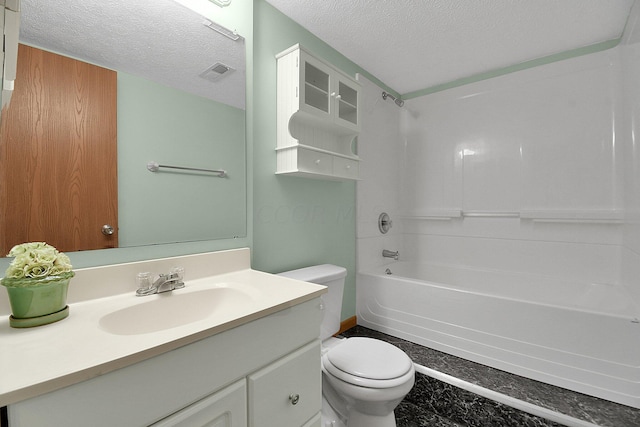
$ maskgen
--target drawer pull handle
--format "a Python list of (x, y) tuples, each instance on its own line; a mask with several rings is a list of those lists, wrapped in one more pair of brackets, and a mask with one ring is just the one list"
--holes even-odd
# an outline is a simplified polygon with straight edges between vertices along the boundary
[(299, 401), (299, 394), (291, 394), (289, 397), (289, 399), (292, 405), (296, 405)]

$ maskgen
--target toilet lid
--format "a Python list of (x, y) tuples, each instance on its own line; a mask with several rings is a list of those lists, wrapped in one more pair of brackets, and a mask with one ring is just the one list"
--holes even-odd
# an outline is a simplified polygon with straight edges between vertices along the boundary
[(326, 356), (330, 363), (339, 370), (356, 377), (377, 380), (387, 380), (400, 377), (408, 373), (413, 365), (410, 358), (400, 349), (386, 342), (369, 338), (355, 337), (347, 339), (329, 351)]

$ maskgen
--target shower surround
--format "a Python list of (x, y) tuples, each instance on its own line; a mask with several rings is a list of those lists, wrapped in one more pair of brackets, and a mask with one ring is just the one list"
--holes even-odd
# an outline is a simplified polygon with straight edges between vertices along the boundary
[[(358, 250), (357, 315), (362, 325), (490, 365), (495, 356), (482, 350), (493, 346), (506, 356), (494, 364), (501, 369), (640, 408), (639, 364), (627, 357), (632, 338), (640, 334), (640, 152), (635, 141), (640, 119), (640, 37), (634, 34), (640, 12), (636, 3), (620, 44), (615, 48), (544, 65), (407, 100), (402, 108), (381, 98), (381, 90), (363, 77), (363, 129), (358, 142), (362, 179), (358, 184), (357, 246)], [(382, 249), (399, 250), (402, 269), (448, 271), (429, 283), (463, 292), (456, 295), (443, 292), (422, 293), (418, 285), (402, 299), (397, 283), (383, 285), (385, 267), (394, 270), (394, 261), (381, 257)], [(457, 298), (468, 293), (486, 295), (486, 284), (499, 292), (491, 296), (512, 307), (544, 301), (538, 314), (523, 322), (520, 310), (498, 310), (481, 297), (473, 302)], [(529, 348), (524, 354), (556, 354), (544, 363), (534, 357), (508, 358), (510, 350), (494, 343), (511, 340)], [(383, 236), (378, 230), (377, 217), (386, 211), (394, 222), (391, 231)], [(610, 342), (620, 342), (610, 353), (586, 351)], [(607, 312), (608, 325), (580, 321)], [(561, 374), (582, 369), (587, 376), (570, 381)], [(561, 329), (566, 335), (559, 347), (549, 339)], [(491, 325), (520, 325), (507, 335)], [(448, 311), (464, 311), (465, 322), (444, 315)], [(592, 375), (616, 379), (605, 383), (583, 379)], [(553, 323), (544, 314), (553, 307)], [(430, 299), (422, 310), (416, 301)], [(554, 365), (555, 372), (545, 371), (544, 364)], [(475, 310), (478, 321), (468, 314)], [(431, 326), (419, 327), (420, 320)]]

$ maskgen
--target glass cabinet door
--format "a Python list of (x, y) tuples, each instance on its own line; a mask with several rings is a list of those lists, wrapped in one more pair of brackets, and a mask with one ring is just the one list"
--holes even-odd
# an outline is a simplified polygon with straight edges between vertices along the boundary
[(299, 85), (300, 89), (299, 108), (318, 117), (330, 120), (342, 127), (355, 132), (360, 131), (358, 112), (358, 89), (346, 78), (341, 78), (340, 74), (301, 50), (300, 55), (300, 80)]
[(328, 117), (331, 116), (333, 108), (330, 95), (331, 85), (330, 71), (325, 65), (302, 52), (300, 54), (300, 109), (316, 115)]
[(359, 119), (358, 115), (359, 111), (359, 107), (358, 90), (347, 82), (337, 78), (336, 83), (337, 83), (336, 98), (337, 105), (336, 112), (336, 120), (339, 124), (355, 131), (359, 131)]

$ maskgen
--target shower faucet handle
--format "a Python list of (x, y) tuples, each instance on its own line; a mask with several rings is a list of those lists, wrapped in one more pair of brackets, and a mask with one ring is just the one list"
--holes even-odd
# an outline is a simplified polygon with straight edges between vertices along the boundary
[(386, 234), (392, 226), (392, 221), (387, 213), (384, 212), (379, 215), (378, 221), (378, 225), (379, 229), (382, 234)]

